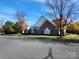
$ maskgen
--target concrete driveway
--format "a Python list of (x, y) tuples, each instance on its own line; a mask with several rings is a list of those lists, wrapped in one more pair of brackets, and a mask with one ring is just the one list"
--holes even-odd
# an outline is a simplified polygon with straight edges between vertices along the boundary
[(79, 55), (79, 44), (75, 44), (71, 43), (65, 44), (55, 42), (51, 43), (50, 42), (48, 43), (36, 40), (26, 40), (28, 39), (24, 40), (17, 40), (19, 39), (14, 40), (10, 38), (0, 38), (0, 59), (42, 59), (48, 55), (48, 51), (50, 47), (51, 47), (53, 51), (52, 51), (54, 59), (79, 59), (78, 57)]

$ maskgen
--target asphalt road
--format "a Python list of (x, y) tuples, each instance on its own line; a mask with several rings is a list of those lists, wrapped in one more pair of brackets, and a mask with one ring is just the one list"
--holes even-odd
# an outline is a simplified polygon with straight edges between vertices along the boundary
[(79, 59), (78, 55), (79, 57), (79, 44), (68, 43), (68, 44), (54, 42), (52, 43), (49, 42), (49, 43), (36, 40), (26, 40), (28, 39), (24, 40), (14, 40), (10, 38), (0, 38), (0, 59), (42, 59), (48, 55), (48, 51), (50, 47), (51, 47), (53, 51), (52, 51), (54, 59)]

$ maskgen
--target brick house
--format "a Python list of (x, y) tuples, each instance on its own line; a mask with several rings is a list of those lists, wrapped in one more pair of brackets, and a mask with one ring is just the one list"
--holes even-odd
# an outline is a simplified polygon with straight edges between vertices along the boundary
[(34, 26), (29, 29), (27, 34), (40, 35), (58, 35), (59, 32), (55, 23), (51, 21), (50, 21), (43, 16), (41, 16), (39, 20), (34, 24)]
[(39, 28), (39, 34), (44, 34), (53, 35), (57, 35), (58, 31), (57, 29), (56, 31), (56, 25), (54, 23), (47, 20), (46, 20), (43, 25)]

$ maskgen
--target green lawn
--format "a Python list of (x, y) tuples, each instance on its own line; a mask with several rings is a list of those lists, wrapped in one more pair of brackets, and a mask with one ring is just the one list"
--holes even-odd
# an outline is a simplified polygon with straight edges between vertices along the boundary
[(64, 39), (60, 39), (60, 37), (58, 36), (50, 36), (38, 35), (19, 35), (19, 37), (24, 38), (28, 38), (41, 39), (47, 39), (51, 41), (61, 41), (74, 42), (79, 42), (79, 35), (73, 34), (69, 34), (71, 35), (67, 35), (62, 38)]
[[(26, 38), (39, 39), (47, 39), (51, 41), (62, 41), (75, 42), (79, 42), (79, 35), (73, 34), (71, 34), (64, 36), (61, 40), (59, 36), (51, 36), (39, 35), (27, 35), (15, 34), (10, 35), (15, 37), (13, 38)], [(2, 34), (1, 36), (3, 36)], [(6, 36), (5, 34), (4, 36)], [(7, 36), (9, 36), (8, 34)]]

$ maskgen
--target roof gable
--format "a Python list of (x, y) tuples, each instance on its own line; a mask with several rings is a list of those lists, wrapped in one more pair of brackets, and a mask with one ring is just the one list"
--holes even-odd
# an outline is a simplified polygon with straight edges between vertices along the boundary
[(44, 23), (47, 19), (43, 16), (41, 16), (39, 20), (34, 24), (34, 27), (40, 28)]
[(52, 29), (52, 27), (56, 28), (56, 24), (53, 22), (49, 22), (51, 21), (46, 20), (40, 28), (47, 27), (51, 27)]
[(55, 23), (51, 21), (50, 21), (43, 16), (41, 16), (39, 20), (34, 24), (34, 28), (40, 29), (39, 28), (46, 22), (51, 23), (51, 25), (54, 25), (52, 26), (57, 27)]

